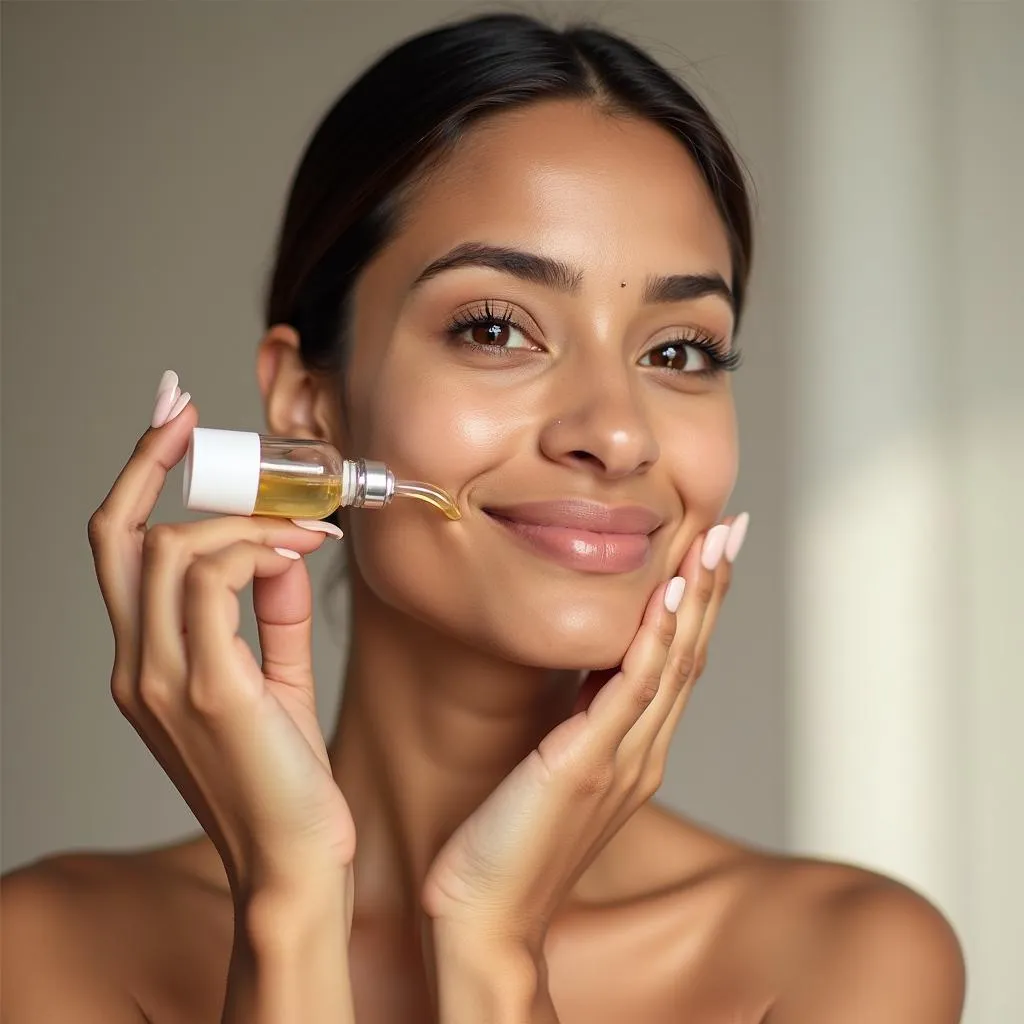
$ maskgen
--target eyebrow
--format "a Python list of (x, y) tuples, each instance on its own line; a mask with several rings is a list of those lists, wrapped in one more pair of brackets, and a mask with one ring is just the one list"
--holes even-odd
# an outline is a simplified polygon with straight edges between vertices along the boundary
[(558, 260), (525, 251), (473, 242), (457, 246), (443, 256), (429, 264), (414, 282), (415, 286), (443, 272), (469, 266), (477, 266), (491, 268), (531, 283), (539, 284), (570, 294), (578, 292), (582, 279), (582, 272), (571, 268), (568, 264)]
[[(413, 282), (412, 288), (444, 272), (470, 266), (490, 268), (530, 283), (538, 284), (569, 294), (578, 294), (584, 273), (563, 261), (517, 249), (472, 242), (459, 245), (429, 264)], [(729, 286), (719, 273), (711, 272), (647, 277), (644, 284), (643, 301), (648, 304), (690, 301), (715, 294), (725, 300), (735, 314), (735, 298)]]

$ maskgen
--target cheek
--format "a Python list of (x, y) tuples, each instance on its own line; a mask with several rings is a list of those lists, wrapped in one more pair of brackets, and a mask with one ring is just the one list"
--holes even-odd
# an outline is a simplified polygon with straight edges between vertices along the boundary
[(735, 486), (738, 470), (738, 447), (735, 418), (732, 406), (724, 404), (710, 415), (690, 423), (682, 432), (678, 431), (671, 446), (663, 446), (662, 455), (668, 462), (667, 469), (681, 498), (686, 518), (695, 526), (694, 533), (717, 521), (725, 507)]
[[(506, 461), (515, 447), (517, 434), (530, 414), (502, 394), (483, 394), (420, 363), (412, 373), (382, 366), (376, 381), (360, 392), (366, 399), (357, 405), (352, 420), (352, 455), (384, 460), (399, 478), (421, 480), (444, 488), (457, 498), (476, 478)], [(488, 646), (488, 627), (483, 617), (473, 569), (481, 557), (472, 542), (472, 531), (465, 520), (451, 523), (437, 511), (420, 502), (398, 499), (380, 512), (352, 512), (345, 530), (356, 569), (379, 600), (417, 619), (482, 646)]]
[(428, 371), (410, 378), (393, 376), (383, 378), (376, 388), (376, 401), (364, 420), (367, 426), (366, 447), (377, 457), (389, 462), (397, 474), (423, 479), (457, 492), (459, 488), (501, 459), (518, 426), (516, 406), (496, 395), (485, 395)]

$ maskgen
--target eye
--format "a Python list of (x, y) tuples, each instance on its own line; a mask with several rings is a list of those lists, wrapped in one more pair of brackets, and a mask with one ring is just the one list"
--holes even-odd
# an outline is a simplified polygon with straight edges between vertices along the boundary
[(653, 350), (640, 359), (640, 365), (652, 366), (686, 372), (699, 372), (707, 369), (709, 361), (704, 352), (692, 345), (680, 342), (673, 342)]
[(524, 349), (537, 350), (536, 346), (526, 337), (525, 330), (516, 321), (512, 307), (507, 305), (502, 308), (495, 308), (487, 301), (482, 307), (465, 310), (455, 315), (448, 325), (449, 336), (454, 340), (474, 348), (498, 350)]
[(501, 320), (477, 320), (463, 332), (473, 344), (506, 348), (529, 347), (529, 343), (522, 337), (522, 332), (511, 323)]
[(672, 340), (651, 350), (640, 359), (639, 365), (668, 370), (677, 373), (704, 376), (713, 376), (725, 371), (735, 370), (740, 365), (740, 353), (736, 350), (727, 348), (718, 338), (703, 336)]

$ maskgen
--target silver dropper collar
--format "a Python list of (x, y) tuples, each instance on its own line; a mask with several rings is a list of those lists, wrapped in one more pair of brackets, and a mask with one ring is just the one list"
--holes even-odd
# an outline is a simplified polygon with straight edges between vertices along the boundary
[(344, 460), (343, 469), (343, 504), (352, 507), (379, 508), (389, 503), (394, 496), (395, 476), (385, 463), (373, 460), (357, 459), (359, 460)]

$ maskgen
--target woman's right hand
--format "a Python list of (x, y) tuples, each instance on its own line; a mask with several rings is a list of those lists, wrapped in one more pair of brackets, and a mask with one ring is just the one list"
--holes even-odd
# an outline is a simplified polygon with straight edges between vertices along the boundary
[[(319, 876), (345, 877), (351, 928), (351, 865), (355, 849), (355, 829), (348, 805), (334, 780), (316, 710), (311, 655), (312, 594), (308, 574), (300, 556), (321, 547), (326, 533), (270, 517), (221, 517), (186, 523), (146, 525), (171, 468), (183, 458), (198, 415), (186, 395), (174, 405), (175, 417), (168, 419), (178, 378), (165, 373), (152, 428), (148, 429), (89, 524), (89, 538), (116, 645), (110, 689), (116, 702), (187, 802), (220, 853), (236, 903), (260, 892), (314, 886)], [(251, 581), (263, 665), (237, 633), (240, 617), (237, 593)], [(275, 548), (290, 550), (296, 558), (280, 554)]]

